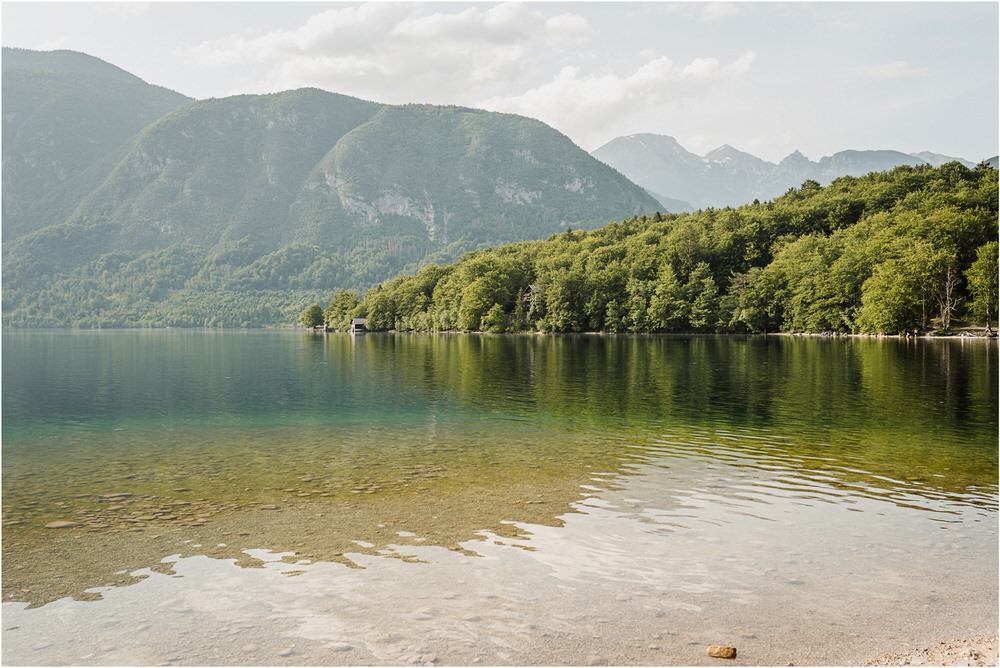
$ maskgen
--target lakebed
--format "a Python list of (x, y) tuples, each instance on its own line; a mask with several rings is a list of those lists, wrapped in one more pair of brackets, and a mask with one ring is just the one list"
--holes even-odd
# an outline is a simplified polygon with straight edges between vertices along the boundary
[[(710, 643), (738, 646), (737, 665), (856, 665), (879, 657), (997, 631), (996, 343), (684, 340), (509, 337), (305, 336), (288, 333), (65, 333), (4, 341), (4, 663), (23, 665), (259, 665), (536, 664), (701, 665), (721, 662), (704, 654)], [(11, 345), (21, 346), (21, 362), (8, 362)]]
[[(859, 500), (854, 511), (830, 509), (821, 501), (771, 502), (766, 509), (733, 497), (727, 510), (706, 512), (712, 489), (732, 473), (714, 466), (683, 471), (685, 480), (699, 473), (696, 488), (681, 505), (657, 496), (665, 469), (641, 473), (621, 489), (582, 497), (555, 524), (508, 524), (502, 533), (485, 531), (448, 549), (449, 538), (433, 533), (433, 516), (403, 520), (379, 503), (353, 520), (337, 513), (336, 527), (311, 504), (220, 516), (200, 528), (155, 529), (148, 552), (137, 554), (135, 534), (99, 541), (72, 528), (58, 530), (66, 557), (65, 583), (101, 570), (94, 554), (114, 555), (117, 564), (164, 554), (154, 565), (121, 573), (132, 585), (88, 587), (82, 601), (65, 596), (40, 607), (4, 603), (4, 657), (7, 664), (180, 665), (394, 665), (398, 664), (497, 665), (701, 665), (720, 661), (704, 655), (707, 644), (728, 643), (740, 648), (736, 663), (750, 665), (854, 665), (890, 650), (923, 647), (936, 637), (987, 633), (995, 622), (995, 557), (961, 558), (970, 546), (944, 530), (922, 531), (920, 517), (890, 542), (879, 531), (885, 500)], [(799, 517), (801, 534), (790, 540), (786, 525), (764, 530), (748, 519), (779, 522), (788, 511)], [(332, 540), (342, 532), (371, 539), (343, 545)], [(248, 547), (265, 541), (288, 548), (280, 551)], [(460, 505), (441, 504), (433, 512), (462, 512)], [(417, 528), (427, 519), (425, 535), (413, 535), (401, 527)], [(947, 576), (936, 566), (950, 564)]]

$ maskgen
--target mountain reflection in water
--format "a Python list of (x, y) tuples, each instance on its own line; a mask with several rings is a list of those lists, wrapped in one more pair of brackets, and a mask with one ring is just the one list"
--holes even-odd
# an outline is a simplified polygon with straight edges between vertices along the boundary
[[(834, 340), (773, 337), (756, 339), (615, 336), (315, 335), (280, 332), (5, 332), (3, 343), (3, 600), (41, 605), (65, 596), (98, 598), (92, 587), (136, 582), (141, 568), (169, 572), (164, 556), (206, 555), (261, 567), (255, 549), (288, 554), (288, 562), (336, 562), (356, 567), (358, 553), (415, 559), (406, 547), (440, 546), (473, 555), (478, 541), (530, 538), (525, 526), (561, 527), (569, 513), (585, 513), (620, 487), (646, 488), (646, 498), (621, 517), (643, 517), (664, 532), (701, 523), (779, 523), (793, 506), (872, 510), (872, 500), (946, 524), (997, 520), (997, 351), (995, 342)], [(75, 528), (45, 529), (53, 521), (74, 522)]]

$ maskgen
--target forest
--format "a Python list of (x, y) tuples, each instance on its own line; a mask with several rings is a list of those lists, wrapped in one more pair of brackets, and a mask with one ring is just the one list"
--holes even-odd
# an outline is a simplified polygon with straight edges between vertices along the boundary
[(520, 242), (466, 254), (450, 265), (427, 265), (415, 273), (398, 276), (362, 293), (337, 289), (326, 306), (314, 304), (302, 312), (302, 324), (346, 330), (352, 317), (365, 317), (368, 330), (502, 332), (553, 332), (856, 333), (883, 334), (949, 332), (963, 322), (993, 329), (998, 299), (998, 171), (985, 163), (971, 169), (954, 162), (939, 166), (899, 167), (891, 171), (836, 179), (827, 186), (809, 180), (772, 201), (687, 213), (632, 217), (592, 231), (568, 229), (545, 240)]

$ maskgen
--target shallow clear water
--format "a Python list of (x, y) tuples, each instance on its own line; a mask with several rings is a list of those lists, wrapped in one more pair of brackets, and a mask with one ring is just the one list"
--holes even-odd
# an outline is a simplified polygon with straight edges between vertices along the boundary
[[(740, 645), (739, 663), (852, 663), (907, 643), (997, 628), (997, 346), (992, 342), (754, 338), (476, 336), (454, 335), (315, 335), (292, 332), (4, 332), (3, 337), (4, 663), (178, 664), (615, 663), (636, 664), (705, 663), (704, 646), (720, 642)], [(44, 528), (57, 520), (78, 526)]]

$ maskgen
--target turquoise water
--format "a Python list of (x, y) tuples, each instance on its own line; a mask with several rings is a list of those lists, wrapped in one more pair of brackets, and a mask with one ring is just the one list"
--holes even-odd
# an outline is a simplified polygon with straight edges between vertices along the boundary
[[(874, 596), (884, 608), (919, 607), (908, 628), (950, 632), (975, 619), (995, 628), (998, 447), (996, 341), (602, 336), (316, 335), (297, 332), (133, 331), (91, 332), (5, 332), (3, 336), (3, 596), (6, 617), (17, 615), (19, 630), (4, 634), (5, 661), (54, 663), (154, 661), (140, 653), (115, 656), (58, 643), (32, 654), (30, 629), (66, 606), (109, 606), (116, 597), (140, 596), (174, 568), (170, 587), (210, 587), (190, 564), (234, 564), (245, 587), (263, 586), (270, 563), (308, 562), (299, 568), (333, 596), (344, 576), (320, 579), (321, 564), (345, 568), (375, 597), (374, 575), (388, 555), (406, 567), (378, 577), (395, 583), (394, 597), (445, 567), (452, 574), (493, 564), (478, 578), (523, 580), (526, 573), (573, 582), (550, 594), (552, 609), (526, 608), (527, 589), (498, 592), (522, 618), (561, 618), (600, 590), (625, 609), (627, 582), (666, 591), (655, 610), (675, 610), (680, 635), (706, 624), (705, 610), (721, 596), (718, 583), (738, 581), (745, 614), (725, 613), (735, 627), (766, 613), (776, 620), (818, 595), (840, 601), (826, 616), (849, 630), (835, 642), (859, 652), (865, 626), (856, 612)], [(290, 663), (410, 662), (355, 645), (352, 651), (288, 655)], [(603, 652), (625, 663), (694, 661), (659, 641), (640, 654)], [(522, 662), (531, 656), (497, 652), (474, 656), (449, 648), (444, 662)], [(792, 644), (805, 632), (823, 664), (834, 656), (813, 630), (783, 631)], [(208, 640), (181, 662), (216, 662)], [(799, 573), (776, 582), (766, 573), (789, 560)], [(401, 622), (367, 611), (355, 623), (392, 626)], [(939, 610), (911, 583), (934, 581)], [(235, 652), (232, 663), (286, 662)], [(647, 621), (634, 609), (622, 613), (636, 629)], [(572, 662), (574, 654), (548, 653), (547, 662)], [(258, 596), (283, 600), (281, 590), (265, 588)], [(786, 657), (760, 650), (755, 663)], [(55, 521), (74, 523), (67, 529), (44, 528)], [(952, 608), (965, 595), (967, 615)], [(877, 606), (873, 619), (893, 618)]]

